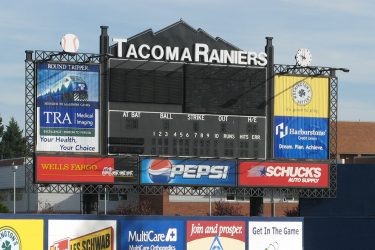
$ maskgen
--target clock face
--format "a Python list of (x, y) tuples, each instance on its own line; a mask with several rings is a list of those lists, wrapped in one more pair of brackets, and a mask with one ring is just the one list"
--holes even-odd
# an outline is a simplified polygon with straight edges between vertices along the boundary
[(298, 50), (295, 57), (297, 65), (304, 67), (309, 66), (311, 64), (312, 58), (311, 52), (307, 49), (303, 48)]

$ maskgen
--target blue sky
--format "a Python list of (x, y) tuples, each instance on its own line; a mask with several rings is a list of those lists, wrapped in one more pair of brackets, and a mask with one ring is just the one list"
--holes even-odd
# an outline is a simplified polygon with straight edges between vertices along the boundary
[(375, 68), (375, 1), (366, 0), (277, 0), (262, 1), (244, 0), (234, 1), (214, 0), (143, 0), (131, 1), (119, 0), (107, 1), (97, 0), (65, 1), (40, 0), (30, 1), (23, 0), (19, 1), (0, 1), (0, 114), (4, 124), (8, 124), (10, 117), (14, 117), (21, 127), (24, 128), (24, 81), (24, 70), (25, 50), (44, 50), (61, 51), (60, 40), (65, 33), (75, 33), (80, 39), (80, 52), (98, 53), (99, 47), (100, 25), (108, 25), (110, 38), (126, 38), (150, 28), (157, 31), (181, 19), (195, 28), (201, 28), (213, 36), (218, 36), (246, 51), (264, 51), (266, 35), (274, 37), (273, 43), (275, 47), (275, 64), (295, 64), (294, 55), (299, 48), (309, 48), (313, 55), (312, 66), (346, 67), (350, 69), (350, 73), (338, 72), (339, 82), (339, 96), (338, 119), (342, 121), (375, 121), (375, 93), (372, 73)]

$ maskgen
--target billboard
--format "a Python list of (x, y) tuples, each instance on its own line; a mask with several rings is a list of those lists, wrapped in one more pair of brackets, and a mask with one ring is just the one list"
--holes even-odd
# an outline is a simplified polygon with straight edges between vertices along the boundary
[(186, 250), (201, 249), (232, 249), (245, 250), (246, 238), (246, 226), (245, 221), (191, 221), (187, 220), (186, 241)]
[(251, 161), (247, 161), (245, 162), (239, 162), (238, 186), (270, 187), (293, 187), (316, 188), (329, 188), (329, 164), (315, 163), (278, 162)]
[(60, 152), (99, 153), (99, 110), (100, 106), (99, 99), (99, 65), (78, 64), (49, 62), (36, 63), (36, 80), (37, 84), (36, 95), (36, 127), (37, 131), (36, 146), (36, 151), (43, 152)]
[(329, 134), (328, 119), (326, 118), (293, 117), (286, 117), (274, 116), (274, 158), (287, 158), (310, 159), (328, 159), (328, 142)]
[(117, 220), (48, 220), (48, 246), (50, 250), (86, 249), (99, 250), (116, 250), (117, 248), (116, 240)]
[(236, 162), (233, 160), (227, 160), (201, 159), (197, 160), (185, 159), (172, 159), (150, 158), (141, 158), (141, 167), (140, 180), (141, 184), (166, 185), (189, 185), (212, 186), (236, 186)]
[(8, 250), (35, 249), (44, 249), (44, 224), (43, 219), (0, 219), (0, 245), (2, 250)]
[(66, 156), (56, 156), (36, 155), (35, 181), (38, 183), (85, 183), (132, 184), (138, 184), (138, 169), (137, 167), (127, 163), (125, 158), (116, 157), (92, 157), (88, 156), (84, 157)]
[(145, 249), (162, 249), (175, 250), (184, 249), (185, 238), (185, 229), (184, 227), (185, 223), (184, 219), (173, 220), (137, 219), (134, 220), (130, 219), (129, 220), (120, 220), (121, 229), (121, 233), (119, 241), (120, 249), (128, 250)]
[(278, 75), (275, 76), (274, 99), (274, 116), (307, 117), (329, 118), (329, 78), (324, 77), (292, 76)]
[(248, 226), (248, 250), (256, 249), (279, 250), (303, 250), (303, 219), (297, 219), (292, 221), (249, 221)]

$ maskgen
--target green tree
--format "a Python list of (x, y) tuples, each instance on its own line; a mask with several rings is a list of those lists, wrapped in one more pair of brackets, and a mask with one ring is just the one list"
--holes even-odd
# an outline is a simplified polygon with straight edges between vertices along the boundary
[(22, 136), (23, 132), (19, 127), (17, 123), (13, 117), (12, 117), (7, 126), (5, 132), (3, 132), (2, 139), (0, 146), (2, 157), (3, 159), (21, 157), (25, 156), (26, 148), (26, 142), (24, 137)]

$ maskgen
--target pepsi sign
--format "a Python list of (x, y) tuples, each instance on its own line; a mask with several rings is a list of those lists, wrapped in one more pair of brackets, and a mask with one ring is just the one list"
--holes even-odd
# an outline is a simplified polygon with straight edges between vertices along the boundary
[(141, 184), (168, 185), (193, 185), (216, 186), (234, 186), (236, 183), (236, 162), (229, 160), (208, 160), (172, 159), (150, 158), (143, 158), (141, 161)]

